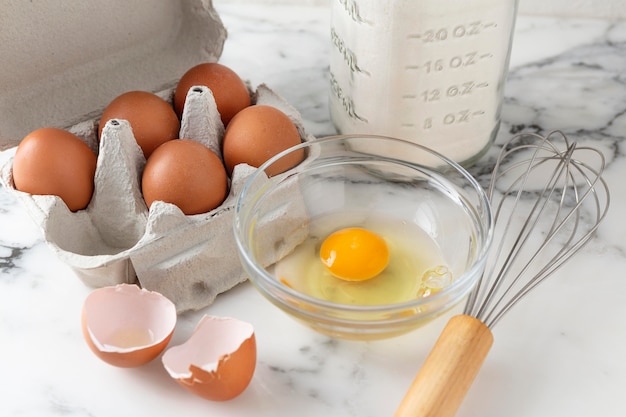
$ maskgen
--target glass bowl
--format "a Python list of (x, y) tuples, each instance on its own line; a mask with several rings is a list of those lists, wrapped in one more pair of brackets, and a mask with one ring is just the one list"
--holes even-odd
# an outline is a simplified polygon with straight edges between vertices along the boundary
[[(237, 195), (234, 218), (235, 240), (243, 267), (251, 282), (262, 295), (289, 315), (323, 334), (348, 339), (371, 340), (396, 336), (417, 328), (455, 307), (464, 300), (483, 272), (492, 236), (493, 221), (487, 196), (474, 178), (459, 165), (427, 148), (404, 140), (372, 135), (349, 135), (315, 139), (291, 148), (274, 157), (253, 172)], [(332, 232), (348, 226), (373, 230), (389, 244), (389, 270), (397, 250), (404, 248), (410, 261), (421, 257), (427, 263), (436, 257), (424, 272), (394, 267), (394, 277), (386, 281), (379, 277), (356, 282), (333, 277), (331, 269), (323, 266), (318, 254), (321, 242)], [(268, 168), (302, 149), (306, 158), (300, 164), (281, 174), (269, 178), (265, 173)], [(421, 236), (422, 242), (397, 238), (406, 232)], [(306, 253), (306, 261), (290, 260), (296, 253)], [(365, 298), (354, 297), (354, 291), (368, 294)], [(388, 229), (397, 234), (390, 238), (385, 235)], [(331, 293), (340, 293), (342, 297), (326, 296)]]

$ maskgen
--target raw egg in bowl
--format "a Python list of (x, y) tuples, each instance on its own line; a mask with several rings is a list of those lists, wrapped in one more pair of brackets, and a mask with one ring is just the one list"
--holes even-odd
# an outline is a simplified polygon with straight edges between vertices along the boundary
[[(381, 136), (359, 135), (321, 138), (297, 145), (277, 155), (258, 168), (249, 178), (237, 196), (234, 218), (234, 232), (239, 255), (249, 279), (263, 296), (291, 316), (320, 332), (335, 337), (364, 340), (378, 339), (396, 336), (422, 326), (461, 303), (482, 274), (492, 235), (492, 215), (486, 194), (473, 177), (461, 166), (429, 149), (407, 141)], [(279, 175), (267, 176), (273, 166), (292, 153), (304, 151), (307, 157), (299, 165)]]

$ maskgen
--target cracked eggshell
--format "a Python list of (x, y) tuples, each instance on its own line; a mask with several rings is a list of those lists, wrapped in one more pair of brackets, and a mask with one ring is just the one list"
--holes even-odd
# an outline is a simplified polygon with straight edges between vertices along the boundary
[(92, 291), (84, 301), (81, 320), (83, 335), (89, 347), (95, 355), (105, 362), (118, 367), (135, 367), (143, 365), (153, 360), (164, 350), (172, 337), (177, 319), (175, 306), (170, 300), (158, 293), (141, 289), (137, 285), (121, 284), (116, 286), (104, 287)]
[(184, 388), (203, 398), (214, 401), (225, 401), (233, 399), (242, 393), (249, 385), (253, 377), (257, 361), (256, 340), (253, 325), (233, 318), (204, 315), (200, 321), (189, 339), (183, 344), (169, 348), (162, 357), (162, 362), (169, 375)]

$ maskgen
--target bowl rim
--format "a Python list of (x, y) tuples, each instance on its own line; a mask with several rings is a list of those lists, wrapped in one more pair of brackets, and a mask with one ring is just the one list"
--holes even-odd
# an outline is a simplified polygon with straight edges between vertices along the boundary
[[(306, 141), (282, 151), (255, 169), (245, 182), (236, 198), (233, 220), (233, 228), (237, 250), (249, 278), (255, 287), (259, 287), (258, 282), (309, 306), (328, 311), (333, 310), (337, 312), (378, 314), (391, 311), (413, 309), (435, 304), (443, 298), (452, 295), (459, 299), (468, 294), (481, 279), (493, 239), (494, 220), (491, 205), (486, 192), (469, 172), (458, 163), (427, 147), (404, 139), (372, 134), (351, 134), (347, 135), (332, 135)], [(484, 208), (485, 221), (478, 215), (474, 218), (483, 229), (481, 246), (472, 265), (442, 290), (430, 296), (391, 304), (367, 305), (355, 305), (336, 303), (302, 293), (281, 283), (251, 256), (245, 242), (246, 231), (241, 221), (244, 200), (250, 194), (250, 190), (259, 177), (266, 177), (264, 170), (283, 156), (300, 149), (306, 149), (319, 144), (357, 140), (362, 138), (400, 143), (404, 146), (411, 146), (432, 155), (465, 179), (479, 198)], [(306, 160), (284, 173), (272, 177), (280, 181), (295, 174), (296, 171)], [(362, 325), (363, 320), (352, 320), (333, 317), (332, 320), (348, 323), (355, 321)], [(442, 173), (434, 168), (411, 162), (433, 172)], [(320, 317), (307, 309), (307, 310), (303, 312), (310, 317)], [(470, 277), (478, 275), (471, 285), (467, 285)], [(248, 269), (252, 270), (258, 276), (253, 278)], [(263, 188), (263, 193), (271, 187), (266, 184)], [(440, 310), (434, 310), (430, 314), (437, 314)], [(284, 305), (284, 299), (279, 299), (280, 303)], [(265, 297), (268, 290), (263, 289)], [(257, 200), (261, 192), (257, 192)]]

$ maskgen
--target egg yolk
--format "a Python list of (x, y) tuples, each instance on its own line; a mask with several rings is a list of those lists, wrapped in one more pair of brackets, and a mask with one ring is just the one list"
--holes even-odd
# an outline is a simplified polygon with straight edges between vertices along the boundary
[(330, 273), (338, 278), (350, 281), (362, 281), (375, 277), (385, 269), (389, 261), (389, 251), (384, 239), (380, 236), (368, 230), (361, 228), (345, 228), (330, 234), (323, 242), (320, 249), (320, 259)]

